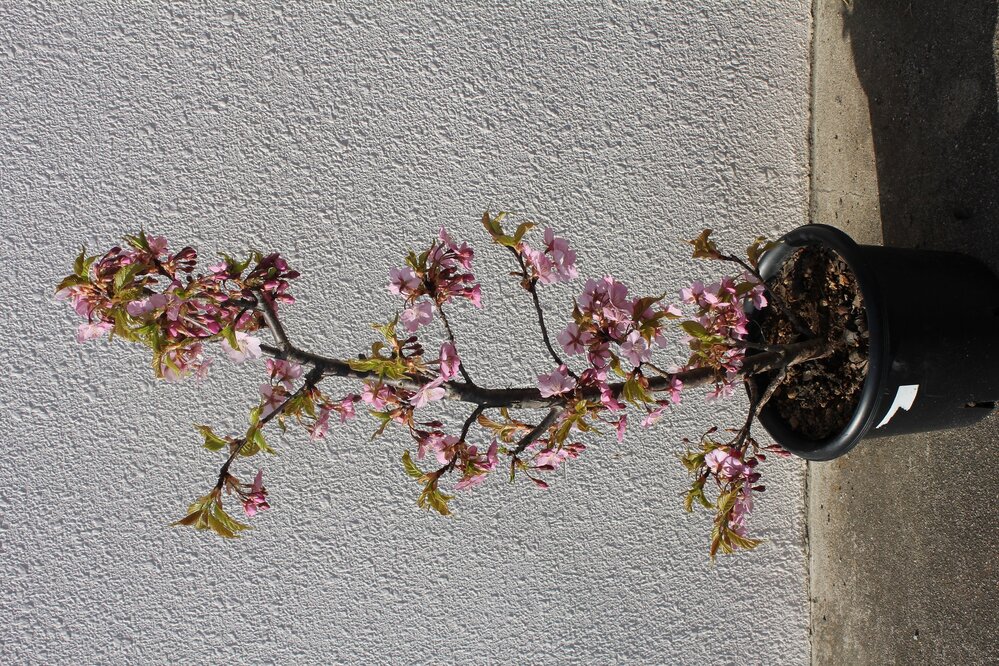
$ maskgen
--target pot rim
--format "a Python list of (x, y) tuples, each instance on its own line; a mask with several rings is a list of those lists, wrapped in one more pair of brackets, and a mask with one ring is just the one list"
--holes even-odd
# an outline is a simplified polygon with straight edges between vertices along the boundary
[(784, 448), (798, 456), (809, 460), (824, 461), (843, 455), (853, 448), (872, 428), (881, 403), (881, 388), (887, 381), (890, 365), (887, 361), (888, 334), (881, 292), (874, 271), (863, 258), (860, 246), (843, 231), (827, 225), (809, 224), (798, 228), (784, 235), (777, 246), (763, 255), (758, 270), (764, 279), (772, 277), (796, 249), (809, 246), (823, 246), (837, 253), (845, 262), (855, 276), (864, 303), (869, 337), (869, 355), (867, 372), (858, 402), (850, 419), (840, 432), (823, 440), (810, 440), (800, 436), (768, 405), (761, 411), (759, 420), (775, 440)]

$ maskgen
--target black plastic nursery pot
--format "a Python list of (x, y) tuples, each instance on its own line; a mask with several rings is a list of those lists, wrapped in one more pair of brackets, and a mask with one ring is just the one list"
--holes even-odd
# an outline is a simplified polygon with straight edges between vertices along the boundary
[(956, 428), (973, 424), (993, 412), (999, 399), (999, 346), (996, 342), (996, 329), (999, 324), (999, 280), (982, 262), (958, 253), (859, 245), (842, 231), (825, 225), (814, 224), (801, 227), (785, 235), (778, 246), (766, 253), (759, 266), (764, 279), (771, 278), (799, 247), (818, 245), (838, 253), (855, 275), (865, 307), (870, 339), (868, 369), (857, 405), (847, 425), (837, 434), (822, 440), (811, 440), (798, 435), (770, 404), (760, 413), (760, 421), (776, 441), (787, 450), (809, 460), (829, 460), (845, 454), (865, 438)]

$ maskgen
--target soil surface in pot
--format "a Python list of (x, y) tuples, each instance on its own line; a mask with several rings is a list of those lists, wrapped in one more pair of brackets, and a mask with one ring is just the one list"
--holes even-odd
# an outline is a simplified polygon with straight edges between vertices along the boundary
[[(827, 249), (813, 246), (798, 249), (767, 284), (771, 290), (817, 336), (842, 345), (827, 357), (788, 368), (786, 377), (769, 400), (780, 416), (802, 437), (813, 440), (823, 440), (841, 431), (848, 423), (857, 405), (867, 372), (869, 340), (864, 304), (854, 275), (839, 255)], [(779, 307), (767, 307), (768, 312), (761, 323), (763, 340), (770, 344), (788, 344), (804, 339)]]

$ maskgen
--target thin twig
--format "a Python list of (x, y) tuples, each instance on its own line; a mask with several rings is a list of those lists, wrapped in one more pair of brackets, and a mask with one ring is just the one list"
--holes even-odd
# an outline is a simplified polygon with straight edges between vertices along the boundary
[(263, 309), (262, 311), (265, 322), (277, 341), (278, 347), (284, 350), (292, 349), (292, 346), (282, 325), (277, 315), (276, 309), (270, 297), (264, 291), (256, 291)]
[(469, 430), (471, 426), (487, 407), (484, 405), (479, 405), (473, 411), (463, 425), (459, 438), (459, 442), (464, 442)]
[[(447, 336), (457, 352), (457, 348), (456, 339), (447, 317), (443, 309), (442, 305), (434, 301), (438, 313), (444, 326)], [(460, 354), (457, 355), (459, 360), (458, 369), (462, 376), (469, 385), (476, 386), (465, 367)]]
[(544, 318), (543, 310), (541, 306), (536, 286), (537, 282), (537, 278), (530, 276), (522, 256), (514, 247), (506, 246), (513, 254), (517, 260), (520, 267), (524, 287), (531, 295), (534, 306), (538, 319), (544, 343), (551, 357), (559, 366), (566, 365), (568, 375), (578, 380), (578, 376), (568, 366), (556, 351), (551, 341)]
[(561, 408), (553, 407), (542, 421), (533, 429), (519, 441), (512, 455), (512, 459), (516, 459), (528, 446), (542, 435), (555, 421), (562, 412)]
[[(302, 385), (271, 412), (258, 420), (256, 427), (258, 431), (282, 413), (290, 402), (315, 386), (323, 377), (323, 365), (316, 365), (307, 375)], [(216, 489), (222, 488), (228, 475), (229, 468), (247, 442), (245, 436), (234, 446), (231, 453), (220, 470)]]

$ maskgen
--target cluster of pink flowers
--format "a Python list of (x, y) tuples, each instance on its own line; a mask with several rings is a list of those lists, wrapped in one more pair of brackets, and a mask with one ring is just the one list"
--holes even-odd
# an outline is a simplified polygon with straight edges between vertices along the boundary
[[(459, 246), (448, 234), (442, 226), (437, 239), (426, 252), (420, 255), (410, 253), (406, 267), (390, 269), (388, 289), (391, 293), (403, 296), (407, 306), (400, 318), (407, 331), (414, 332), (432, 321), (435, 306), (441, 306), (457, 298), (470, 300), (476, 307), (481, 307), (481, 288), (471, 271), (474, 251), (464, 242)], [(421, 296), (428, 296), (424, 301)]]
[[(456, 491), (477, 487), (508, 458), (511, 480), (519, 470), (541, 489), (549, 486), (541, 476), (580, 456), (587, 447), (571, 437), (609, 424), (621, 442), (628, 425), (628, 403), (645, 411), (640, 424), (648, 428), (680, 401), (684, 386), (674, 369), (664, 372), (653, 364), (653, 351), (666, 346), (666, 322), (684, 316), (677, 305), (661, 305), (662, 296), (630, 298), (628, 287), (611, 276), (586, 280), (568, 324), (555, 337), (567, 357), (585, 359), (578, 373), (560, 358), (546, 334), (545, 341), (557, 367), (537, 376), (538, 393), (556, 407), (542, 429), (512, 418), (507, 410), (481, 404), (458, 436), (447, 433), (441, 420), (417, 420), (416, 412), (464, 389), (455, 383), (460, 375), (474, 389), (450, 335), (434, 358), (426, 358), (416, 335), (444, 305), (462, 298), (481, 308), (481, 289), (472, 272), (473, 250), (467, 243), (456, 243), (442, 227), (427, 251), (409, 254), (403, 267), (390, 269), (388, 291), (405, 299), (401, 316), (378, 328), (386, 338), (367, 353), (343, 363), (365, 378), (361, 392), (333, 399), (305, 380), (302, 364), (273, 358), (266, 361), (268, 380), (259, 386), (260, 399), (244, 438), (219, 437), (202, 425), (206, 449), (231, 451), (215, 490), (199, 500), (179, 523), (231, 536), (245, 527), (231, 520), (220, 504), (222, 484), (239, 497), (247, 517), (269, 508), (260, 470), (251, 484), (243, 484), (226, 472), (235, 457), (271, 451), (260, 430), (271, 420), (297, 419), (313, 441), (325, 438), (335, 417), (342, 423), (354, 418), (361, 401), (381, 424), (378, 435), (392, 422), (406, 428), (416, 444), (416, 460), (435, 459), (441, 467), (427, 473), (413, 463), (408, 451), (403, 458), (406, 473), (424, 486), (418, 504), (448, 514), (447, 497), (437, 484), (445, 474), (457, 474)], [(99, 257), (79, 256), (73, 274), (62, 281), (57, 292), (86, 320), (76, 332), (79, 342), (110, 334), (151, 347), (157, 374), (170, 381), (205, 375), (212, 361), (206, 354), (207, 344), (218, 342), (225, 357), (237, 364), (260, 358), (266, 348), (253, 333), (273, 321), (276, 305), (294, 302), (289, 285), (298, 275), (279, 254), (253, 254), (243, 262), (225, 255), (204, 274), (194, 275), (198, 256), (190, 246), (170, 254), (165, 238), (140, 234)], [(707, 285), (699, 281), (680, 291), (680, 301), (694, 311), (693, 318), (680, 323), (691, 355), (682, 369), (712, 368), (716, 381), (709, 400), (729, 396), (744, 361), (748, 322), (743, 305), (766, 306), (766, 289), (750, 274)], [(713, 479), (719, 489), (716, 523), (722, 548), (753, 547), (746, 535), (746, 519), (753, 507), (753, 493), (763, 490), (756, 467), (765, 457), (747, 428), (727, 445), (704, 438), (702, 446), (683, 458), (695, 478), (687, 499), (711, 506), (704, 493), (705, 482)], [(536, 286), (566, 282), (578, 276), (576, 252), (550, 228), (544, 229), (542, 246), (532, 246), (525, 236), (536, 225), (525, 221), (510, 235), (501, 227), (505, 214), (492, 218), (487, 212), (482, 222), (495, 242), (513, 251), (523, 272), (517, 274), (538, 305)], [(725, 260), (706, 232), (694, 242), (696, 256)], [(493, 434), (476, 443), (468, 435), (474, 418)], [(395, 337), (398, 322), (409, 332), (405, 340)], [(660, 376), (653, 385), (645, 374), (651, 371)], [(268, 307), (267, 321), (260, 312), (261, 300)]]
[(554, 472), (560, 465), (568, 460), (577, 458), (585, 451), (586, 446), (579, 442), (566, 442), (562, 444), (555, 444), (549, 438), (535, 440), (525, 451), (530, 457), (527, 466), (526, 476), (539, 488), (548, 489), (549, 483), (531, 473), (540, 473)]
[(531, 268), (532, 274), (541, 284), (550, 284), (572, 280), (578, 276), (578, 271), (575, 264), (577, 255), (569, 246), (565, 239), (556, 237), (554, 231), (548, 227), (544, 231), (544, 241), (545, 245), (543, 250), (536, 250), (522, 240), (516, 247), (524, 259), (525, 263)]
[(261, 416), (266, 417), (282, 405), (290, 395), (295, 383), (303, 374), (303, 369), (300, 364), (283, 360), (267, 359), (266, 364), (269, 377), (269, 381), (261, 384), (259, 390), (261, 398)]
[(245, 514), (249, 517), (253, 517), (257, 513), (271, 508), (266, 499), (267, 492), (262, 482), (263, 474), (263, 470), (258, 470), (249, 492), (244, 494), (241, 498)]
[(349, 394), (340, 400), (332, 401), (327, 398), (317, 390), (313, 388), (313, 400), (320, 404), (319, 412), (314, 422), (308, 429), (311, 442), (325, 438), (328, 433), (331, 415), (336, 414), (341, 424), (351, 420), (356, 417), (356, 403), (362, 399), (359, 395)]
[(753, 507), (753, 490), (763, 491), (765, 487), (753, 485), (760, 480), (760, 474), (754, 470), (761, 458), (766, 460), (762, 453), (742, 460), (745, 454), (728, 447), (722, 446), (713, 449), (705, 455), (705, 464), (719, 486), (731, 488), (736, 494), (735, 500), (727, 517), (728, 527), (740, 536), (746, 537), (746, 520)]
[[(567, 356), (585, 355), (588, 366), (575, 380), (564, 365), (551, 373), (538, 376), (538, 387), (544, 397), (571, 392), (576, 386), (594, 386), (600, 389), (602, 406), (611, 411), (622, 411), (626, 406), (609, 388), (609, 374), (611, 370), (644, 386), (643, 364), (651, 363), (653, 348), (666, 346), (665, 321), (681, 316), (677, 306), (655, 307), (660, 299), (652, 297), (629, 299), (627, 286), (609, 276), (602, 279), (588, 279), (578, 299), (572, 321), (556, 337)], [(651, 401), (650, 414), (642, 423), (647, 426), (655, 422), (670, 405), (679, 402), (683, 383), (674, 377), (668, 389), (668, 397)], [(632, 369), (626, 372), (620, 363), (626, 360)]]
[(683, 302), (697, 307), (696, 326), (687, 326), (687, 340), (692, 354), (687, 368), (711, 367), (719, 371), (721, 375), (712, 392), (707, 395), (709, 400), (730, 397), (733, 391), (735, 379), (745, 358), (745, 348), (734, 343), (743, 342), (748, 334), (748, 318), (744, 310), (744, 303), (751, 300), (758, 309), (766, 306), (765, 288), (752, 275), (746, 274), (739, 283), (734, 278), (727, 278), (708, 286), (697, 280), (690, 287), (681, 289), (680, 296)]
[(276, 302), (290, 302), (294, 300), (287, 292), (290, 281), (298, 276), (278, 254), (256, 255), (241, 263), (229, 258), (209, 268), (208, 274), (192, 275), (197, 264), (197, 252), (189, 246), (171, 255), (164, 237), (141, 234), (128, 238), (128, 247), (115, 247), (100, 257), (78, 256), (74, 272), (60, 284), (56, 297), (69, 301), (76, 312), (88, 320), (78, 328), (77, 339), (81, 342), (108, 334), (143, 343), (152, 348), (157, 374), (173, 382), (190, 376), (203, 377), (212, 361), (205, 356), (204, 342), (231, 339), (236, 341), (236, 347), (226, 340), (222, 344), (223, 351), (235, 362), (260, 357), (259, 340), (247, 334), (261, 327), (261, 317), (247, 304), (255, 302), (257, 292)]

